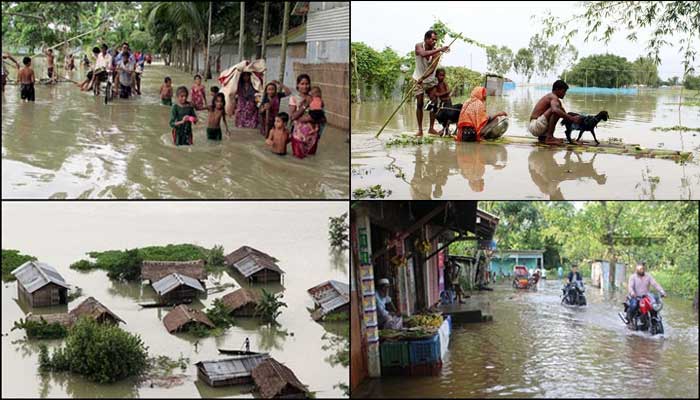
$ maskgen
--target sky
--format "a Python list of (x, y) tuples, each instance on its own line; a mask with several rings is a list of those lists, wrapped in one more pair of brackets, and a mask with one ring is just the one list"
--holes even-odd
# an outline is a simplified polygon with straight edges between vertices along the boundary
[[(351, 37), (353, 42), (363, 42), (378, 50), (388, 46), (403, 55), (414, 49), (415, 44), (422, 41), (423, 35), (436, 19), (440, 19), (452, 29), (481, 43), (508, 46), (515, 54), (519, 48), (527, 47), (531, 36), (542, 31), (537, 19), (548, 9), (556, 16), (564, 19), (573, 12), (580, 13), (581, 9), (576, 2), (566, 1), (549, 2), (543, 1), (514, 2), (508, 1), (496, 2), (389, 2), (372, 1), (368, 2), (353, 2), (351, 8)], [(645, 49), (650, 30), (639, 32), (637, 42), (626, 41), (626, 31), (618, 31), (607, 46), (601, 42), (591, 41), (584, 43), (584, 34), (579, 34), (572, 42), (579, 52), (579, 58), (607, 52), (625, 57), (630, 61), (647, 54)], [(485, 50), (457, 41), (452, 47), (451, 51), (443, 57), (442, 65), (467, 67), (485, 73), (487, 64)], [(660, 52), (662, 62), (659, 68), (659, 75), (663, 80), (673, 76), (683, 76), (682, 56), (676, 47), (668, 46)], [(556, 75), (544, 78), (533, 77), (533, 81), (548, 82)], [(511, 71), (508, 76), (519, 82), (523, 78)], [(670, 43), (677, 42), (678, 37), (671, 37)], [(584, 26), (578, 26), (582, 32)], [(537, 18), (531, 19), (534, 14)]]

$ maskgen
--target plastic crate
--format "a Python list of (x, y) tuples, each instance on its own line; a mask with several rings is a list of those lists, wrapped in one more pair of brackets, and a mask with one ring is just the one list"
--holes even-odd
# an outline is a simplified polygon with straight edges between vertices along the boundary
[(409, 367), (409, 356), (408, 343), (404, 341), (390, 342), (392, 341), (383, 341), (380, 346), (381, 367)]
[(448, 323), (449, 332), (451, 333), (452, 331), (452, 320), (451, 315), (444, 315), (444, 318)]
[(410, 376), (436, 376), (440, 374), (442, 367), (442, 362), (438, 360), (437, 362), (421, 364), (411, 365), (410, 368)]
[(409, 360), (411, 365), (425, 364), (437, 362), (441, 360), (440, 353), (440, 346), (439, 337), (437, 334), (429, 339), (409, 342)]

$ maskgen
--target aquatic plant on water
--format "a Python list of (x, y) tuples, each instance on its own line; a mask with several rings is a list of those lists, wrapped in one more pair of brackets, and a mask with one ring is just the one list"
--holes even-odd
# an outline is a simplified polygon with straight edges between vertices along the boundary
[(652, 131), (660, 131), (664, 132), (673, 131), (688, 132), (692, 131), (696, 132), (700, 132), (700, 128), (693, 128), (680, 125), (675, 125), (677, 126), (667, 127), (656, 127), (652, 128)]
[(419, 136), (403, 134), (401, 135), (395, 136), (388, 140), (385, 144), (386, 147), (394, 146), (422, 145), (423, 144), (432, 144), (436, 139), (436, 137), (428, 136)]
[(255, 315), (260, 316), (264, 322), (268, 323), (277, 324), (276, 319), (283, 312), (279, 309), (282, 307), (287, 307), (287, 304), (279, 300), (283, 297), (283, 293), (276, 294), (269, 292), (262, 288), (262, 297), (255, 309)]
[(19, 320), (14, 322), (11, 331), (18, 329), (24, 329), (28, 338), (31, 339), (54, 339), (66, 337), (67, 333), (68, 333), (66, 327), (59, 323), (49, 323), (42, 318), (38, 321), (32, 321), (19, 318)]
[(385, 198), (391, 195), (392, 191), (388, 189), (383, 189), (381, 185), (375, 185), (368, 188), (358, 188), (353, 191), (353, 195), (354, 199), (375, 198)]

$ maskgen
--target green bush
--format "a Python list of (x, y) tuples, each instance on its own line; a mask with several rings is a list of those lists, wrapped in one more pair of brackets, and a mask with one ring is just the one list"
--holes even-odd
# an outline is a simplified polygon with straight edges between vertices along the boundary
[(116, 326), (104, 324), (100, 324), (89, 318), (81, 318), (70, 330), (63, 348), (56, 349), (48, 362), (44, 356), (43, 363), (39, 365), (42, 369), (54, 371), (68, 371), (82, 375), (88, 379), (100, 383), (107, 383), (119, 381), (128, 377), (142, 374), (147, 368), (148, 352), (140, 337), (127, 332)]
[(700, 76), (687, 75), (684, 80), (684, 86), (686, 89), (695, 90), (700, 90)]
[(141, 273), (142, 258), (137, 248), (126, 251), (115, 259), (107, 274), (110, 279), (132, 281), (140, 279)]
[(212, 249), (207, 252), (207, 258), (206, 258), (208, 266), (220, 266), (225, 265), (226, 260), (225, 259), (223, 246), (219, 245), (215, 245)]
[(256, 307), (255, 311), (256, 315), (260, 316), (264, 322), (269, 323), (276, 324), (276, 319), (281, 313), (280, 307), (287, 307), (286, 303), (279, 300), (283, 297), (283, 293), (275, 294), (268, 292), (264, 289), (262, 289), (262, 299)]
[(222, 328), (226, 328), (234, 324), (233, 318), (221, 299), (215, 299), (212, 305), (209, 309), (205, 310), (205, 313), (212, 323), (218, 327)]
[(329, 217), (329, 235), (332, 247), (337, 248), (343, 250), (349, 248), (349, 225), (347, 221), (348, 212), (346, 212), (337, 217)]
[(62, 338), (67, 335), (67, 331), (65, 327), (58, 323), (49, 323), (42, 318), (40, 321), (32, 321), (20, 319), (14, 322), (12, 330), (19, 329), (24, 329), (28, 338), (33, 339), (51, 339)]
[(10, 272), (23, 264), (28, 261), (36, 261), (38, 258), (28, 255), (20, 254), (18, 250), (6, 249), (2, 249), (1, 254), (2, 262), (1, 260), (2, 272), (2, 281), (14, 281), (15, 278)]
[(82, 259), (78, 261), (71, 264), (69, 268), (82, 271), (87, 271), (98, 268), (97, 267), (97, 265), (89, 260)]
[(696, 294), (698, 287), (698, 275), (690, 271), (680, 271), (676, 268), (669, 268), (671, 269), (649, 271), (654, 278), (664, 289), (667, 293), (686, 298), (693, 299)]

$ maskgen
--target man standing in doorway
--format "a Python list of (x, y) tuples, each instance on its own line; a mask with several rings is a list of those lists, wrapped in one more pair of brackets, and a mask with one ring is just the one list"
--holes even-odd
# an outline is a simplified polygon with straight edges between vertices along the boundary
[[(417, 100), (416, 113), (418, 128), (417, 136), (423, 136), (423, 130), (422, 126), (424, 101), (424, 95), (427, 94), (432, 102), (436, 102), (435, 92), (438, 82), (435, 74), (437, 63), (432, 64), (436, 57), (439, 57), (440, 53), (449, 51), (449, 47), (445, 46), (435, 49), (435, 45), (437, 41), (437, 35), (435, 31), (429, 29), (424, 36), (424, 41), (415, 45), (415, 69), (412, 77), (417, 83), (414, 89), (414, 94)], [(430, 111), (430, 124), (428, 134), (440, 135), (434, 128), (435, 116), (435, 111)]]

